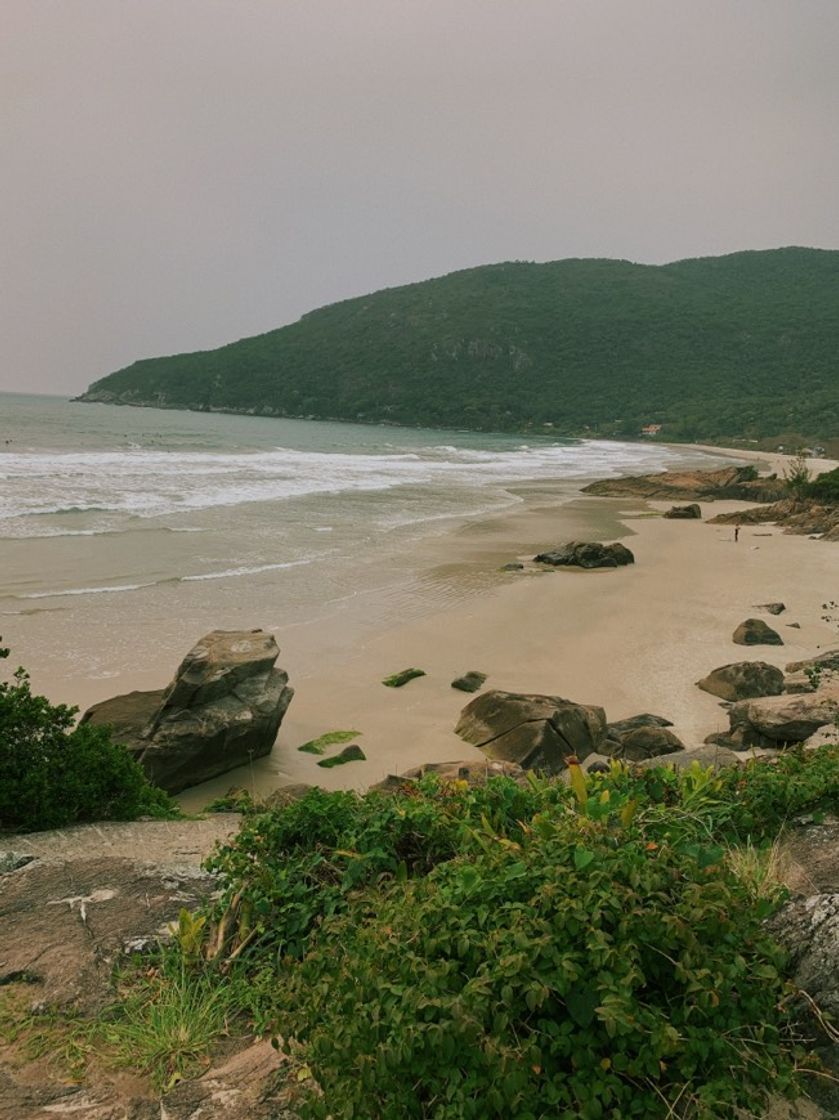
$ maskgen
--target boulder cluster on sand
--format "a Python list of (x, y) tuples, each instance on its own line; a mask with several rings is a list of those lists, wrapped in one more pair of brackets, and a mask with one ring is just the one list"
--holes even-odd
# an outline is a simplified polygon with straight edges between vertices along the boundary
[(619, 542), (608, 543), (571, 541), (535, 556), (534, 562), (554, 567), (567, 566), (587, 569), (604, 568), (614, 568), (634, 563), (634, 554)]
[(491, 690), (477, 697), (464, 708), (455, 730), (460, 737), (483, 751), (488, 758), (549, 774), (558, 774), (567, 768), (569, 758), (593, 763), (611, 758), (634, 762), (662, 757), (694, 755), (669, 728), (672, 722), (661, 716), (645, 713), (608, 724), (603, 707), (575, 703), (562, 697)]
[(293, 694), (286, 672), (274, 667), (280, 651), (273, 636), (260, 630), (248, 631), (214, 631), (202, 638), (188, 653), (165, 690), (137, 691), (98, 703), (85, 712), (81, 721), (110, 726), (115, 740), (125, 745), (155, 784), (174, 794), (269, 753)]

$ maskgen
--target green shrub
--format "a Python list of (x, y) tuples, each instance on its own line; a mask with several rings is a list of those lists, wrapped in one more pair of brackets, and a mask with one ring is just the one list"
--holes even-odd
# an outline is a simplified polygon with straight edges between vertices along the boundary
[[(167, 795), (149, 784), (141, 768), (122, 747), (112, 742), (106, 729), (87, 724), (73, 728), (76, 708), (51, 704), (45, 697), (32, 694), (28, 674), (19, 668), (11, 681), (0, 682), (0, 830), (32, 830), (59, 827), (77, 821), (101, 819), (132, 819), (141, 814), (168, 815), (175, 811)], [(8, 650), (0, 648), (0, 657), (8, 657)]]
[(200, 977), (210, 973), (237, 986), (255, 1030), (280, 1033), (309, 1066), (318, 1089), (302, 1106), (306, 1118), (456, 1120), (474, 1118), (718, 1118), (745, 1109), (759, 1115), (765, 1092), (790, 1088), (794, 1049), (786, 1034), (784, 956), (763, 932), (763, 920), (782, 900), (785, 888), (771, 876), (771, 840), (791, 817), (839, 806), (838, 744), (717, 772), (696, 766), (684, 771), (613, 766), (610, 774), (584, 777), (576, 767), (569, 784), (530, 776), (524, 785), (498, 777), (477, 788), (429, 775), (394, 794), (311, 791), (297, 803), (248, 818), (239, 835), (210, 861), (225, 889), (183, 951)]
[(839, 467), (831, 471), (823, 473), (808, 483), (806, 490), (806, 496), (828, 504), (834, 504), (839, 503)]
[(425, 877), (359, 892), (346, 912), (324, 920), (305, 959), (277, 974), (278, 1030), (303, 1044), (308, 1063), (322, 1091), (304, 1104), (304, 1117), (437, 1120), (642, 1118), (734, 1116), (736, 1108), (759, 1107), (768, 1084), (784, 1088), (792, 1076), (782, 1037), (783, 955), (762, 930), (761, 913), (737, 878), (706, 849), (691, 855), (633, 831), (617, 833), (605, 819), (585, 827), (571, 814), (542, 814), (516, 843), (484, 830), (484, 851), (440, 864)]

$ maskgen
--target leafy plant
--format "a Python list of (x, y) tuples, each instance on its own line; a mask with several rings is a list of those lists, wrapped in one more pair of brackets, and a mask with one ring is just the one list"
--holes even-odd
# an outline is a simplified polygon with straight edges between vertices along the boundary
[(485, 827), (480, 852), (442, 862), (423, 877), (360, 891), (347, 911), (325, 918), (303, 960), (277, 974), (278, 1030), (300, 1042), (323, 1095), (311, 1095), (302, 1114), (309, 1117), (439, 1120), (501, 1118), (718, 1117), (760, 1105), (767, 1085), (788, 1086), (792, 1067), (783, 1041), (784, 957), (761, 928), (761, 910), (714, 850), (681, 851), (634, 828), (616, 834), (607, 820), (585, 824), (575, 814), (538, 814), (515, 843)]
[(807, 464), (807, 456), (802, 452), (798, 452), (784, 467), (783, 476), (787, 487), (794, 496), (800, 497), (805, 495), (812, 480), (812, 473)]
[[(19, 667), (10, 681), (0, 682), (0, 829), (28, 831), (58, 827), (77, 821), (105, 819), (133, 819), (140, 815), (176, 815), (175, 806), (164, 792), (150, 785), (140, 767), (122, 746), (114, 743), (106, 729), (88, 724), (73, 727), (77, 708), (51, 704), (46, 697), (31, 694), (29, 675)], [(7, 658), (9, 651), (3, 647), (0, 657)]]

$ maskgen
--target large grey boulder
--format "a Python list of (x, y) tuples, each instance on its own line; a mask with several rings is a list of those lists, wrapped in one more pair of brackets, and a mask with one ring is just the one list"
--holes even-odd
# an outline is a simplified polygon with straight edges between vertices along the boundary
[(286, 672), (273, 667), (280, 651), (272, 635), (259, 631), (213, 631), (200, 640), (186, 656), (167, 690), (131, 693), (96, 704), (85, 713), (81, 721), (111, 726), (116, 740), (124, 744), (142, 766), (152, 782), (173, 794), (244, 764), (271, 751), (282, 719), (293, 696)]
[(716, 733), (705, 740), (737, 749), (752, 747), (779, 747), (804, 742), (822, 727), (832, 724), (839, 716), (839, 702), (823, 695), (784, 695), (740, 701), (732, 705), (729, 712), (730, 731), (723, 734)]
[(781, 670), (765, 662), (756, 661), (733, 663), (719, 667), (696, 683), (699, 688), (726, 701), (738, 701), (744, 699), (781, 694), (784, 690), (784, 675)]
[(572, 541), (534, 557), (535, 562), (553, 566), (574, 566), (586, 569), (603, 568), (613, 568), (634, 563), (634, 554), (619, 542), (605, 544), (598, 542), (580, 542)]
[(751, 618), (744, 621), (735, 629), (732, 640), (737, 644), (744, 645), (783, 645), (783, 638), (762, 619)]
[(536, 769), (552, 775), (566, 768), (566, 759), (572, 755), (581, 761), (591, 753), (599, 753), (606, 740), (606, 720), (603, 708), (579, 704), (556, 696), (511, 693), (491, 689), (477, 697), (464, 708), (455, 730), (460, 737), (483, 750), (490, 758), (515, 763), (526, 769)]

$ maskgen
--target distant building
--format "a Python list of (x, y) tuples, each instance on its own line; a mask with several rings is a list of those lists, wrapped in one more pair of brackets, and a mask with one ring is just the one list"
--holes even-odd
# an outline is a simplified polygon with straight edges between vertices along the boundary
[(662, 424), (649, 424), (642, 427), (641, 434), (647, 436), (654, 436), (660, 433), (662, 429)]

